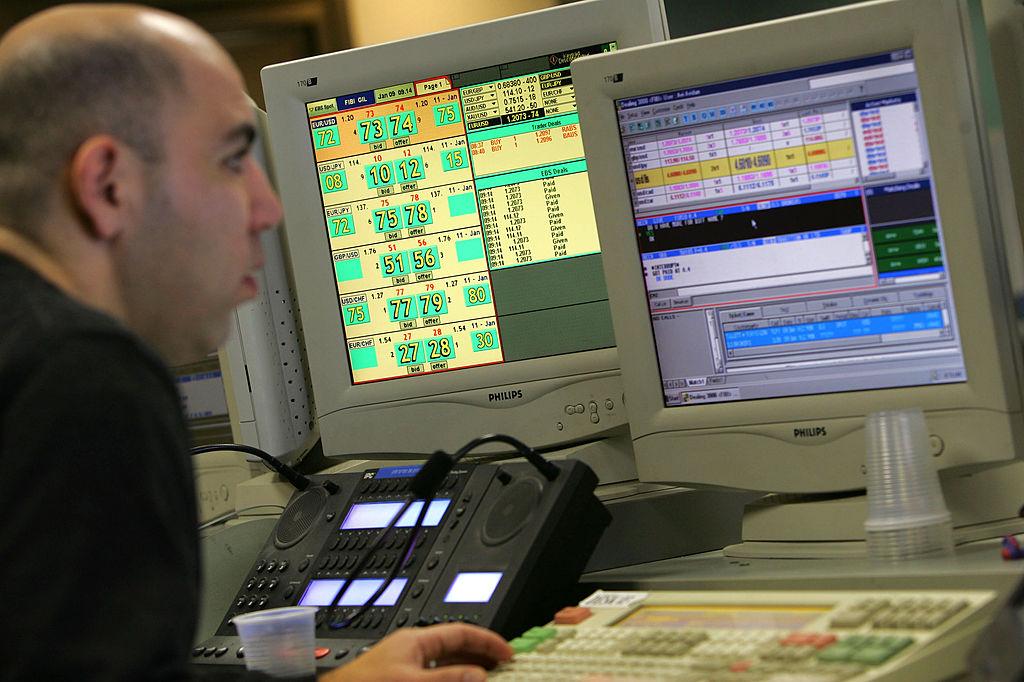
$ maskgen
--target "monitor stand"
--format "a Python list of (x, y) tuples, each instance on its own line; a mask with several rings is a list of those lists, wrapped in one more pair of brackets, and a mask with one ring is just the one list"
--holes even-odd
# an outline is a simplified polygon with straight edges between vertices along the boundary
[[(828, 559), (866, 557), (864, 526), (867, 511), (865, 491), (861, 490), (844, 493), (812, 495), (768, 495), (748, 505), (744, 511), (742, 526), (742, 543), (725, 547), (724, 556), (736, 558), (809, 558)], [(954, 543), (959, 545), (977, 540), (1024, 532), (1024, 521), (1019, 514), (1024, 498), (1024, 462), (1014, 461), (1007, 464), (968, 472), (960, 470), (940, 471), (940, 478), (946, 503), (953, 517)]]

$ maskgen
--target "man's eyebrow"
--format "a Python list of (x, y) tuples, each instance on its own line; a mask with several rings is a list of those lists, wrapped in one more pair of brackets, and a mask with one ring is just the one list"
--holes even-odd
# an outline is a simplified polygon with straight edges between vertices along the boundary
[(256, 130), (254, 125), (249, 122), (245, 122), (236, 126), (225, 135), (225, 142), (229, 144), (241, 143), (247, 148), (253, 144), (256, 136)]

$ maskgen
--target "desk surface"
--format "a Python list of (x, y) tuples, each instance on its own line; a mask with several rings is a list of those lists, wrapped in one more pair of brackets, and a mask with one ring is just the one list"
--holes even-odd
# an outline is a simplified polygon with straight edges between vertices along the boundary
[(1008, 561), (1001, 559), (999, 540), (986, 540), (957, 547), (954, 556), (911, 559), (893, 563), (876, 563), (866, 558), (822, 559), (738, 559), (726, 557), (718, 551), (585, 574), (581, 579), (581, 587), (596, 589), (649, 590), (707, 590), (812, 589), (817, 590), (840, 589), (993, 589), (1004, 595), (1024, 576), (1024, 560)]

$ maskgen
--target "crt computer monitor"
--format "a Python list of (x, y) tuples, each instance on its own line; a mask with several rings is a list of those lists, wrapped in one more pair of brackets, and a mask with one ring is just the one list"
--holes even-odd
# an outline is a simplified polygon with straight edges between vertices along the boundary
[(876, 410), (923, 407), (938, 468), (981, 466), (1013, 458), (1022, 444), (1021, 363), (1001, 236), (1016, 216), (999, 217), (992, 173), (989, 121), (978, 108), (988, 72), (979, 3), (909, 0), (872, 3), (735, 29), (579, 61), (573, 67), (591, 175), (605, 264), (640, 480), (673, 481), (775, 492), (822, 493), (864, 488), (864, 416)]
[(645, 44), (667, 37), (660, 0), (594, 0), (405, 40), (266, 67), (263, 74), (273, 156), (286, 217), (286, 234), (319, 427), (327, 454), (366, 452), (417, 453), (456, 448), (484, 432), (509, 433), (537, 447), (597, 438), (625, 427), (622, 392), (569, 65), (578, 56)]

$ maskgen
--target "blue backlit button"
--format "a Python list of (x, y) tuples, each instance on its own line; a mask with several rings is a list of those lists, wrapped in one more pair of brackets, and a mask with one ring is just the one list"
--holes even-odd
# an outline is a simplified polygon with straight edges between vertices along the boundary
[(216, 649), (214, 653), (215, 657), (221, 657), (225, 655), (228, 651), (228, 647), (223, 646)]
[(314, 655), (316, 659), (321, 659), (329, 655), (331, 650), (327, 647), (318, 647), (314, 649)]

